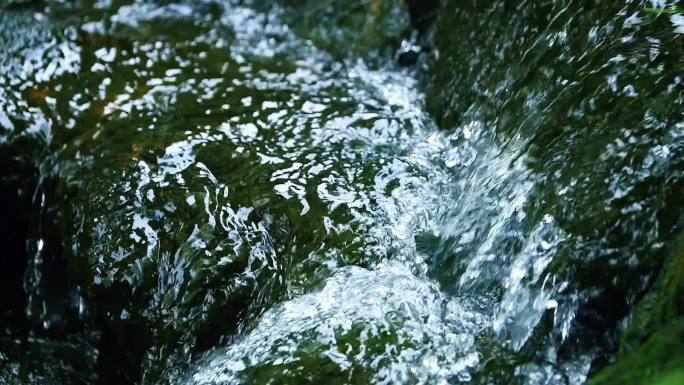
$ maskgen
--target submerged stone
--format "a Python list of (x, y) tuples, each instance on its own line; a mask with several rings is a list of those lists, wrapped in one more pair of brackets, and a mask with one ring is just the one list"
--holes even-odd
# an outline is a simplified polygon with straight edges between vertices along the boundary
[[(36, 178), (18, 185), (20, 170), (1, 179), (3, 189), (39, 187), (19, 195), (36, 209), (35, 233), (28, 234), (26, 299), (1, 310), (17, 319), (3, 326), (0, 379), (23, 383), (177, 383), (200, 384), (269, 383), (580, 384), (610, 361), (624, 333), (622, 358), (680, 313), (677, 301), (681, 281), (678, 256), (669, 261), (681, 224), (683, 138), (681, 60), (683, 47), (667, 13), (646, 11), (644, 2), (586, 5), (571, 0), (537, 4), (445, 2), (436, 8), (436, 24), (430, 33), (423, 22), (432, 14), (415, 3), (383, 0), (343, 2), (179, 1), (86, 1), (82, 4), (50, 3), (41, 9), (9, 8), (0, 11), (1, 50), (13, 53), (0, 57), (0, 150), (0, 163), (24, 168)], [(417, 75), (413, 63), (424, 64), (430, 36), (434, 38), (429, 72)], [(18, 266), (7, 289), (21, 292)], [(424, 79), (425, 97), (415, 76)]]

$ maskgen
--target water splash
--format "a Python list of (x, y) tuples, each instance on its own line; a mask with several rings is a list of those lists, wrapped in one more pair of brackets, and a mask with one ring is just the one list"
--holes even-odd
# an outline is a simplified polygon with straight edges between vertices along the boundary
[[(592, 234), (567, 222), (582, 212), (619, 212), (620, 218), (636, 223), (647, 202), (629, 198), (651, 177), (668, 175), (679, 164), (683, 126), (664, 127), (655, 116), (646, 114), (647, 126), (662, 134), (656, 140), (628, 129), (599, 145), (598, 165), (620, 165), (600, 170), (606, 189), (598, 189), (583, 172), (568, 173), (577, 156), (539, 128), (538, 116), (553, 90), (532, 90), (514, 110), (531, 112), (519, 121), (505, 114), (488, 116), (523, 93), (505, 97), (525, 71), (504, 73), (501, 83), (485, 85), (486, 73), (467, 86), (454, 80), (444, 82), (451, 107), (439, 127), (431, 117), (414, 71), (357, 55), (356, 49), (340, 58), (322, 24), (311, 35), (296, 26), (296, 7), (234, 1), (160, 3), (149, 0), (122, 5), (99, 1), (92, 10), (73, 10), (67, 5), (53, 5), (53, 12), (75, 12), (61, 24), (42, 14), (26, 13), (12, 22), (0, 13), (0, 22), (25, 32), (38, 22), (30, 39), (1, 28), (25, 57), (0, 57), (1, 144), (32, 136), (55, 155), (41, 169), (58, 181), (70, 203), (65, 211), (70, 260), (89, 301), (79, 297), (80, 316), (95, 315), (111, 329), (137, 332), (143, 337), (123, 347), (127, 360), (142, 364), (141, 375), (147, 383), (219, 384), (284, 382), (395, 383), (446, 384), (464, 382), (540, 384), (583, 383), (601, 349), (573, 342), (590, 292), (580, 282), (574, 266), (618, 249), (593, 245)], [(603, 94), (628, 100), (643, 98), (644, 88), (624, 74), (628, 55), (607, 56), (594, 80)], [(565, 27), (544, 31), (520, 60), (533, 60), (536, 48), (560, 49), (575, 37)], [(391, 16), (404, 14), (400, 3), (360, 4), (368, 31), (350, 31), (365, 42), (375, 42), (372, 33), (382, 22), (376, 8), (394, 4)], [(668, 50), (666, 38), (648, 39), (647, 60), (655, 63)], [(625, 34), (647, 22), (641, 13), (621, 12)], [(587, 40), (603, 42), (616, 27), (604, 24), (588, 30)], [(542, 168), (534, 139), (558, 148)], [(578, 111), (563, 111), (564, 120), (582, 117), (598, 103), (593, 97)], [(648, 246), (660, 238), (653, 231), (635, 232), (635, 243)], [(488, 69), (483, 51), (476, 51), (466, 67)], [(403, 49), (418, 47), (397, 28)], [(498, 45), (491, 50), (499, 61), (511, 47)], [(682, 83), (678, 76), (667, 86), (674, 93)], [(570, 12), (568, 6), (553, 14), (560, 18)]]

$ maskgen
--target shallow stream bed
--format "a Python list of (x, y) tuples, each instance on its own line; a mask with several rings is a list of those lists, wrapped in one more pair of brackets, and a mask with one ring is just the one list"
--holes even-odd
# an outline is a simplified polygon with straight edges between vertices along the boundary
[(684, 220), (684, 14), (676, 1), (630, 1), (607, 4), (573, 1), (522, 2), (470, 1), (151, 1), (86, 0), (74, 2), (13, 2), (0, 8), (0, 189), (2, 193), (2, 291), (10, 294), (0, 307), (0, 383), (15, 384), (550, 384), (583, 384), (590, 378), (610, 384), (609, 371), (661, 330), (672, 331), (668, 359), (654, 353), (631, 378), (637, 383), (668, 374), (684, 359), (681, 333)]

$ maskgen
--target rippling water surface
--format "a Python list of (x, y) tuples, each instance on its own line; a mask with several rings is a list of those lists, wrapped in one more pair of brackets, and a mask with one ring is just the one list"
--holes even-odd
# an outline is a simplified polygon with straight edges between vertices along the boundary
[[(592, 326), (600, 334), (612, 329), (591, 316), (594, 290), (582, 284), (582, 264), (571, 261), (614, 250), (598, 221), (595, 233), (568, 225), (568, 212), (618, 210), (617, 224), (639, 214), (636, 223), (664, 224), (668, 219), (642, 221), (664, 207), (638, 200), (617, 208), (608, 206), (638, 190), (643, 179), (671, 176), (662, 186), (681, 185), (684, 121), (652, 122), (657, 134), (636, 136), (628, 126), (606, 142), (597, 164), (617, 162), (641, 150), (642, 154), (618, 173), (603, 174), (610, 197), (595, 193), (599, 208), (547, 206), (548, 173), (529, 138), (545, 134), (500, 133), (506, 116), (493, 120), (476, 108), (491, 108), (487, 102), (458, 105), (459, 119), (447, 114), (436, 121), (426, 110), (425, 62), (439, 59), (439, 50), (420, 47), (425, 37), (412, 30), (408, 8), (398, 2), (383, 1), (304, 5), (239, 1), (170, 2), (156, 1), (101, 1), (85, 4), (13, 5), (0, 13), (0, 144), (23, 148), (17, 160), (36, 165), (37, 186), (31, 198), (46, 223), (29, 236), (27, 319), (43, 331), (32, 336), (33, 355), (70, 353), (32, 368), (28, 383), (89, 383), (96, 372), (120, 381), (182, 384), (327, 383), (384, 384), (579, 384), (615, 347), (596, 337), (597, 344), (581, 343)], [(561, 202), (582, 187), (581, 171), (569, 168), (577, 174), (557, 175), (552, 198)], [(56, 292), (49, 273), (54, 260), (68, 260), (70, 279)], [(629, 97), (640, 92), (616, 75), (604, 79), (607, 88)], [(682, 73), (666, 81), (681, 110)], [(659, 252), (666, 237), (655, 233), (638, 244)], [(415, 65), (399, 66), (397, 52), (421, 52)], [(631, 262), (646, 286), (653, 277), (634, 255)], [(606, 67), (631, 60), (627, 56), (615, 56)], [(651, 55), (660, 55), (660, 43), (652, 40)], [(559, 150), (555, 162), (573, 159)], [(675, 15), (670, 19), (674, 29), (683, 27)], [(476, 89), (463, 87), (463, 101)], [(564, 44), (560, 34), (547, 44)], [(8, 370), (21, 375), (21, 363)], [(650, 228), (632, 230), (646, 235)]]

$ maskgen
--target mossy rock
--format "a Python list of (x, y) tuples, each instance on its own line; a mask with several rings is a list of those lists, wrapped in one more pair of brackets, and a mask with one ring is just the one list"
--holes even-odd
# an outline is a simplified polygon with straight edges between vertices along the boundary
[(635, 384), (661, 385), (680, 384), (684, 374), (680, 368), (684, 368), (684, 316), (673, 322), (668, 326), (658, 331), (641, 346), (602, 371), (590, 381), (588, 385), (624, 385)]
[(640, 302), (634, 312), (632, 323), (625, 333), (622, 340), (622, 351), (627, 352), (634, 349), (638, 345), (643, 342), (654, 332), (664, 327), (672, 320), (684, 313), (684, 233), (680, 233), (679, 237), (674, 243), (673, 251), (665, 263), (660, 277), (652, 289)]
[(678, 239), (674, 242), (671, 255), (666, 261), (660, 276), (652, 289), (640, 302), (634, 312), (632, 322), (622, 337), (621, 352), (617, 361), (600, 372), (590, 381), (590, 385), (637, 384), (662, 385), (679, 384), (684, 383), (684, 347), (684, 309), (682, 305), (684, 290), (684, 233), (680, 233)]
[(284, 13), (286, 21), (292, 26), (295, 33), (312, 41), (316, 46), (325, 50), (337, 58), (344, 59), (354, 56), (359, 56), (371, 60), (376, 57), (390, 55), (398, 48), (402, 38), (410, 36), (411, 24), (408, 7), (405, 1), (397, 0), (361, 0), (349, 1), (327, 0), (298, 0), (289, 2)]

